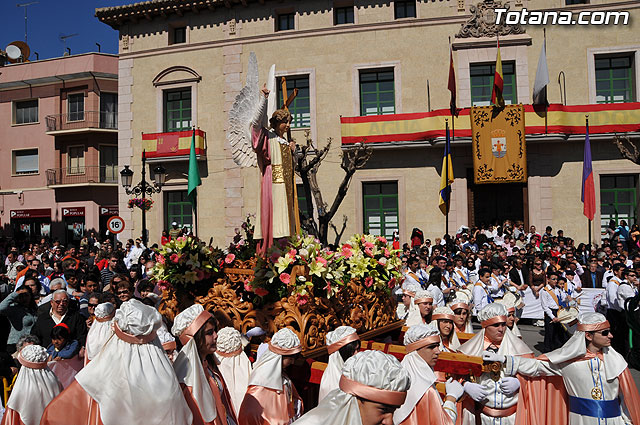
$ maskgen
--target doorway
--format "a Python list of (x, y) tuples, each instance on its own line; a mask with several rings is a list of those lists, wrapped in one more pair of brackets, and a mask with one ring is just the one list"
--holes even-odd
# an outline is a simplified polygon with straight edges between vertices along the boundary
[(467, 176), (470, 226), (493, 225), (501, 225), (506, 220), (528, 222), (528, 196), (527, 185), (524, 183), (506, 183), (484, 184), (475, 184), (473, 177), (473, 169), (468, 169)]

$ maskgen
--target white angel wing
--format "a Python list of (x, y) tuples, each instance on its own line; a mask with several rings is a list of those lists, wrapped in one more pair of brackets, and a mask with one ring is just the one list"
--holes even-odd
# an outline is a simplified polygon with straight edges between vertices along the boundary
[(259, 79), (257, 59), (255, 53), (251, 52), (249, 58), (247, 77), (246, 84), (237, 96), (229, 113), (227, 136), (228, 141), (232, 151), (232, 156), (235, 163), (242, 167), (246, 167), (257, 166), (257, 157), (252, 147), (251, 136), (251, 123), (259, 104), (261, 95), (258, 83)]
[(267, 88), (270, 92), (268, 98), (267, 116), (271, 117), (273, 113), (278, 108), (277, 104), (276, 89), (275, 66), (273, 63), (268, 74), (267, 83)]

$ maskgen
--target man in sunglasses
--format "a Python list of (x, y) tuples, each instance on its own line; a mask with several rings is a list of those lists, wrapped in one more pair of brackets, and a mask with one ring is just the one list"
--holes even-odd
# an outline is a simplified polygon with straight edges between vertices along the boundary
[[(508, 356), (486, 352), (482, 355), (486, 361), (499, 361), (505, 363), (504, 370), (529, 376), (561, 376), (564, 386), (546, 386), (547, 391), (552, 393), (537, 398), (535, 416), (545, 423), (562, 424), (589, 424), (604, 423), (613, 424), (640, 423), (640, 396), (625, 359), (611, 346), (612, 337), (611, 325), (601, 313), (584, 313), (579, 316), (576, 333), (560, 348), (536, 359)], [(563, 392), (568, 395), (568, 403), (558, 402), (565, 399)], [(553, 400), (553, 404), (547, 404), (545, 400)]]
[(49, 346), (51, 343), (51, 331), (56, 324), (64, 323), (69, 327), (71, 340), (78, 340), (80, 346), (84, 346), (87, 333), (87, 329), (85, 319), (76, 311), (69, 310), (70, 297), (67, 291), (63, 289), (59, 289), (54, 292), (52, 298), (50, 311), (40, 314), (31, 330), (31, 334), (37, 336), (40, 340), (43, 346)]
[[(476, 403), (463, 403), (462, 424), (468, 424), (479, 423), (483, 425), (501, 424), (514, 424), (516, 412), (519, 403), (520, 381), (504, 368), (495, 373), (486, 372), (477, 378), (477, 383), (467, 382), (463, 385), (466, 392)], [(478, 314), (478, 319), (481, 323), (482, 330), (458, 349), (461, 353), (471, 356), (481, 357), (484, 351), (489, 351), (504, 356), (525, 356), (532, 357), (533, 352), (525, 343), (514, 335), (507, 327), (507, 308), (501, 303), (491, 303), (482, 309)]]

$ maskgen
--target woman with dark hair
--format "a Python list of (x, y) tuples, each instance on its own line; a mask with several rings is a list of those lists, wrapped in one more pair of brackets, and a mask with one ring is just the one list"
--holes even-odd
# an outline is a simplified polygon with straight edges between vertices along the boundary
[(179, 338), (183, 346), (174, 363), (174, 368), (187, 403), (193, 414), (193, 425), (227, 425), (231, 423), (238, 423), (226, 385), (217, 367), (213, 355), (216, 351), (217, 329), (218, 324), (216, 319), (199, 304), (194, 304), (175, 317), (172, 333)]
[(129, 270), (129, 280), (136, 288), (143, 277), (142, 274), (142, 266), (139, 264), (132, 264)]
[(341, 326), (326, 334), (327, 349), (329, 356), (328, 364), (321, 378), (318, 402), (322, 400), (332, 391), (339, 387), (339, 382), (344, 362), (358, 351), (360, 347), (360, 340), (355, 329), (349, 326)]
[[(33, 292), (34, 290), (39, 293), (39, 283), (36, 278), (35, 283), (33, 278), (25, 279), (24, 284), (15, 291), (8, 295), (0, 304), (0, 313), (8, 318), (11, 327), (7, 341), (7, 351), (11, 354), (16, 351), (16, 344), (21, 336), (29, 334), (37, 318), (37, 306), (34, 300)], [(30, 289), (32, 285), (35, 286), (35, 290)]]

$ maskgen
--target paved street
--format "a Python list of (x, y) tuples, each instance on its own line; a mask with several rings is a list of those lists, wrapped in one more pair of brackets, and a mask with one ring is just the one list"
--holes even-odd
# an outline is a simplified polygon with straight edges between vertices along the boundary
[[(542, 343), (543, 339), (543, 328), (530, 325), (519, 325), (519, 328), (522, 334), (524, 340), (530, 348), (531, 347), (534, 351), (536, 356), (541, 354)], [(640, 371), (631, 368), (631, 373), (635, 381), (637, 386), (640, 387)]]

